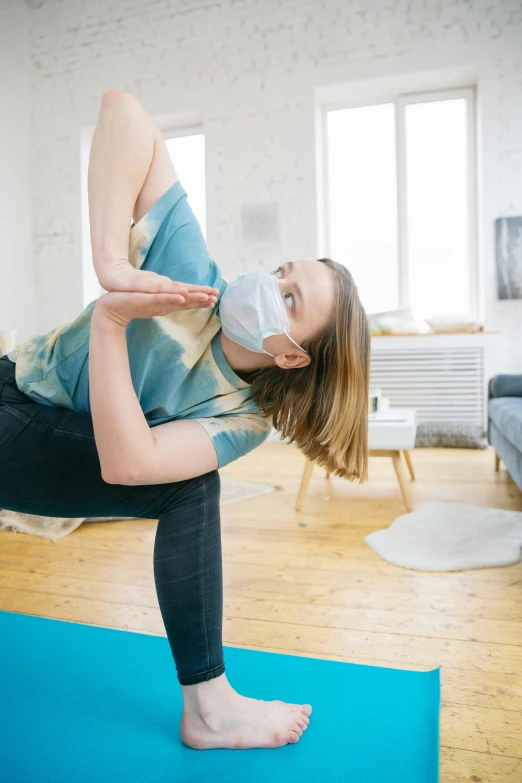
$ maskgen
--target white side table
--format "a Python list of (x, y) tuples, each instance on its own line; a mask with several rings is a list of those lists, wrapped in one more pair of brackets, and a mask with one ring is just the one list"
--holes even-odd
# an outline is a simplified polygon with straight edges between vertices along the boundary
[(410, 452), (415, 447), (416, 431), (416, 410), (411, 408), (393, 408), (386, 413), (369, 415), (368, 435), (369, 457), (388, 457), (392, 459), (393, 464), (406, 508), (408, 512), (413, 511), (413, 505), (409, 488), (401, 457), (402, 451), (412, 482), (415, 478)]
[[(368, 434), (369, 457), (387, 457), (392, 459), (393, 464), (405, 506), (408, 512), (413, 510), (411, 495), (401, 457), (402, 451), (412, 482), (415, 476), (409, 451), (414, 448), (416, 435), (416, 410), (409, 408), (394, 408), (386, 413), (369, 415)], [(302, 504), (310, 481), (314, 466), (313, 462), (307, 459), (305, 466), (295, 507), (297, 511), (301, 510)]]

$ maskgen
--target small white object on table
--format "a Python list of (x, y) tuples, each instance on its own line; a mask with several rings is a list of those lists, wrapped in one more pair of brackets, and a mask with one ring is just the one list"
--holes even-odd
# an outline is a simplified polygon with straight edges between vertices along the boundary
[[(370, 457), (387, 457), (392, 459), (404, 502), (408, 512), (413, 511), (413, 505), (405, 471), (402, 462), (401, 453), (404, 458), (412, 480), (416, 479), (409, 451), (415, 447), (416, 431), (416, 410), (411, 408), (392, 408), (385, 412), (369, 414), (368, 423), (368, 444)], [(307, 459), (305, 466), (295, 507), (297, 511), (301, 510), (302, 505), (315, 464)]]

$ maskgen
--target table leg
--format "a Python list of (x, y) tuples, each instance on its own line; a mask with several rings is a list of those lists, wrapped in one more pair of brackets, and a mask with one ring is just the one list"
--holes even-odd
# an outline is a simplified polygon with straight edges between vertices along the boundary
[(391, 457), (392, 457), (393, 464), (397, 477), (401, 491), (404, 503), (408, 512), (413, 511), (413, 505), (408, 485), (406, 480), (406, 476), (400, 456), (400, 451), (392, 451)]
[(500, 459), (497, 453), (495, 451), (495, 472), (499, 472), (500, 466)]
[(406, 464), (412, 481), (416, 480), (415, 479), (415, 475), (413, 466), (410, 453), (407, 449), (402, 452), (403, 453)]
[(295, 508), (296, 511), (300, 511), (302, 506), (303, 501), (312, 475), (314, 467), (314, 462), (307, 459), (305, 464), (300, 486), (296, 503)]

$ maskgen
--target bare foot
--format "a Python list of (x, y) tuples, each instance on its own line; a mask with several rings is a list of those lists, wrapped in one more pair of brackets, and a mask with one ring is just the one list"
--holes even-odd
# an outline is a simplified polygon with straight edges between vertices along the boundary
[(242, 696), (232, 688), (224, 674), (219, 677), (196, 685), (182, 687), (184, 699), (184, 707), (181, 725), (181, 736), (185, 744), (196, 749), (225, 748), (237, 749), (260, 748), (276, 748), (291, 743), (298, 742), (303, 732), (307, 729), (312, 708), (309, 704), (292, 704), (279, 701), (264, 701)]

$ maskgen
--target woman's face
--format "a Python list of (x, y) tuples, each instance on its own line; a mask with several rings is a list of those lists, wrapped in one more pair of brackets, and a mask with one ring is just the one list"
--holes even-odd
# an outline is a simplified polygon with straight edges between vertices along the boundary
[[(304, 341), (311, 338), (319, 331), (324, 329), (332, 318), (335, 298), (334, 274), (327, 264), (317, 261), (302, 260), (283, 264), (272, 272), (279, 279), (279, 286), (290, 324), (290, 334), (295, 341), (300, 344)], [(283, 354), (301, 351), (284, 335), (268, 336), (263, 342), (263, 348), (273, 354)]]

